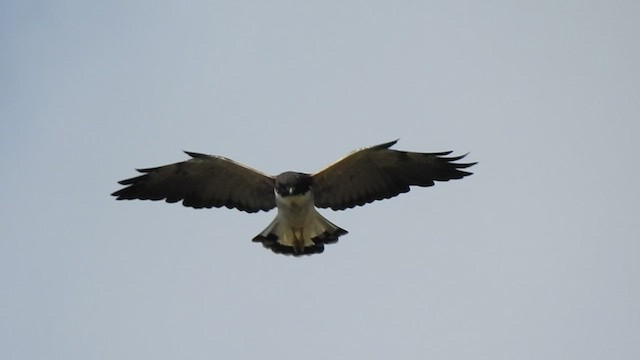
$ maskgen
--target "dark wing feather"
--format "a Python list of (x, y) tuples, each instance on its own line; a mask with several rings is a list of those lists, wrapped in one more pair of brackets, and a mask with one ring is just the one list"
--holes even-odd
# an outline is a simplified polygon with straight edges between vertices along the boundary
[(274, 186), (274, 178), (224, 157), (185, 152), (193, 158), (186, 161), (159, 167), (137, 170), (144, 175), (120, 181), (119, 183), (128, 186), (111, 194), (119, 199), (164, 200), (170, 203), (182, 201), (184, 206), (196, 208), (227, 207), (249, 212), (266, 211), (275, 207)]
[(312, 183), (316, 206), (322, 208), (330, 208), (334, 210), (341, 210), (358, 206), (374, 201), (393, 197), (410, 190), (410, 186), (418, 186), (425, 187), (434, 185), (434, 181), (445, 181), (462, 178), (472, 174), (462, 170), (476, 163), (454, 163), (465, 156), (446, 157), (452, 152), (426, 153), (407, 152), (388, 149), (398, 141), (391, 142), (354, 151), (312, 176)]

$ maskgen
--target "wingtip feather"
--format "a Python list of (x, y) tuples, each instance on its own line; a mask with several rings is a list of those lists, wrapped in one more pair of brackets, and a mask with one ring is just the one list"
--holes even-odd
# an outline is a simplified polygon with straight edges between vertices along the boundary
[(184, 150), (182, 151), (191, 157), (194, 158), (205, 158), (210, 156), (205, 154), (200, 153), (192, 152)]
[(398, 137), (398, 139), (381, 144), (373, 146), (372, 149), (387, 149), (396, 144), (400, 139)]

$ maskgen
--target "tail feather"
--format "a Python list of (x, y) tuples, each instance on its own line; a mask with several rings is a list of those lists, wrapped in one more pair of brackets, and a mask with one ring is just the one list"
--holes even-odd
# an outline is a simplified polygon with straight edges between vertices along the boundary
[(332, 244), (337, 242), (340, 236), (347, 234), (348, 232), (332, 223), (316, 212), (310, 221), (309, 221), (301, 227), (293, 227), (277, 216), (268, 227), (255, 237), (253, 238), (252, 242), (261, 242), (265, 248), (272, 250), (274, 253), (297, 256), (323, 253), (325, 244)]

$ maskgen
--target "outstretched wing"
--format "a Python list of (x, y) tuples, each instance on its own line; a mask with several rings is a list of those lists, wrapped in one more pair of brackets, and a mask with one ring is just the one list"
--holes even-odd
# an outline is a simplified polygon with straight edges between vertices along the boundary
[(320, 171), (312, 176), (312, 184), (316, 206), (336, 210), (341, 210), (383, 199), (390, 198), (409, 191), (411, 186), (418, 186), (425, 187), (434, 185), (434, 181), (445, 181), (462, 178), (472, 173), (461, 170), (471, 166), (476, 163), (454, 163), (465, 156), (446, 157), (452, 152), (424, 153), (408, 152), (389, 149), (397, 140), (387, 143), (354, 151)]
[(118, 199), (165, 200), (170, 203), (182, 201), (184, 206), (196, 208), (227, 207), (249, 212), (266, 211), (275, 207), (274, 186), (274, 178), (229, 159), (223, 157), (185, 152), (193, 158), (186, 161), (159, 167), (137, 170), (144, 174), (118, 182), (128, 186), (113, 193)]

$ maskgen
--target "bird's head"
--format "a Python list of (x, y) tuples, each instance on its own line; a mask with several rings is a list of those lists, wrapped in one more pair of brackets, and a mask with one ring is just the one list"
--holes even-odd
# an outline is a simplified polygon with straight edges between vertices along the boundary
[(311, 177), (309, 174), (294, 172), (284, 172), (276, 177), (275, 186), (275, 190), (281, 197), (285, 197), (295, 195), (302, 195), (308, 192), (311, 188)]

